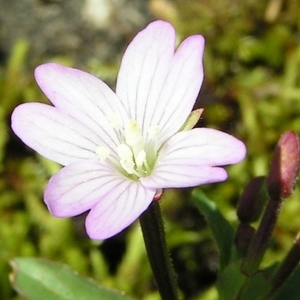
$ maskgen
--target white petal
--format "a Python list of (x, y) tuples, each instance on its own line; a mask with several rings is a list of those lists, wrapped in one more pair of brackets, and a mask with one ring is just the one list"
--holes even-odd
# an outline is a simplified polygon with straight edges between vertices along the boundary
[(19, 106), (15, 109), (12, 115), (12, 128), (17, 135), (21, 138), (23, 142), (40, 154), (63, 165), (66, 165), (77, 160), (86, 159), (95, 159), (98, 157), (95, 152), (97, 146), (102, 144), (108, 148), (113, 152), (113, 148), (103, 143), (100, 137), (83, 124), (71, 117), (66, 115), (52, 106), (38, 103), (27, 103)]
[(169, 23), (161, 21), (156, 21), (147, 26), (145, 29), (138, 33), (128, 47), (123, 57), (118, 77), (116, 93), (124, 104), (128, 111), (130, 118), (138, 122), (142, 127), (143, 132), (146, 131), (150, 121), (149, 116), (153, 115), (153, 109), (159, 98), (167, 77), (174, 52), (175, 38), (174, 28)]
[(49, 210), (54, 216), (61, 217), (68, 217), (80, 214), (92, 208), (100, 201), (110, 201), (111, 199), (108, 195), (118, 186), (123, 184), (127, 179), (113, 169), (113, 167), (106, 163), (98, 160), (86, 160), (73, 163), (65, 167), (51, 178), (45, 191), (44, 198)]
[(144, 135), (146, 135), (148, 128), (159, 124), (162, 129), (162, 135), (161, 140), (164, 140), (177, 131), (183, 124), (191, 111), (197, 97), (203, 78), (202, 59), (204, 44), (203, 36), (193, 36), (185, 40), (174, 54), (175, 33), (173, 27), (168, 23), (161, 21), (156, 21), (147, 26), (144, 30), (139, 33), (128, 47), (124, 55), (119, 73), (117, 85), (117, 94), (129, 111), (131, 118), (137, 121), (141, 124)]
[(141, 178), (141, 182), (145, 187), (150, 188), (164, 189), (167, 188), (180, 188), (197, 186), (203, 184), (223, 181), (227, 179), (227, 174), (225, 170), (221, 168), (217, 167), (199, 166), (185, 164), (183, 160), (179, 162), (176, 162), (176, 165), (166, 163), (157, 167), (153, 173), (148, 177)]
[(150, 176), (141, 179), (142, 184), (148, 187), (164, 188), (171, 187), (185, 187), (198, 185), (206, 183), (222, 181), (227, 178), (226, 171), (221, 168), (215, 168), (218, 166), (232, 164), (239, 162), (244, 158), (246, 151), (244, 144), (232, 136), (217, 130), (202, 128), (198, 128), (192, 130), (178, 133), (168, 140), (163, 146), (161, 150), (154, 170)]
[(161, 143), (179, 130), (186, 120), (192, 110), (198, 95), (203, 79), (203, 70), (202, 59), (204, 48), (204, 38), (198, 34), (194, 36), (191, 36), (184, 40), (177, 50), (173, 58), (169, 72), (160, 95), (159, 99), (153, 108), (153, 115), (149, 116), (153, 125), (159, 124), (161, 130)]
[(111, 189), (102, 200), (97, 203), (97, 205), (92, 208), (86, 219), (86, 229), (89, 236), (93, 239), (100, 240), (108, 238), (120, 232), (135, 221), (148, 207), (155, 195), (156, 189), (148, 189), (144, 187), (138, 182), (128, 180), (120, 181), (120, 182)]
[(128, 120), (125, 110), (113, 91), (103, 82), (99, 79), (85, 72), (75, 69), (61, 66), (54, 63), (49, 63), (39, 66), (35, 71), (35, 76), (38, 84), (45, 94), (54, 105), (67, 115), (70, 115), (99, 135), (106, 144), (118, 144), (118, 139), (108, 116), (116, 112), (121, 119)]

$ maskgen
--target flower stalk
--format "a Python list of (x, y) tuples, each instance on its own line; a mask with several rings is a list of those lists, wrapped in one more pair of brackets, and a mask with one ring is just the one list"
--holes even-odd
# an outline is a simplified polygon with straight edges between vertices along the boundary
[(268, 246), (272, 236), (273, 231), (275, 227), (282, 203), (281, 201), (275, 201), (271, 199), (268, 204), (264, 213), (262, 219), (258, 228), (249, 247), (247, 256), (242, 266), (242, 269), (245, 274), (250, 276), (256, 272), (258, 268)]
[(159, 201), (153, 201), (145, 212), (141, 215), (139, 219), (145, 243), (146, 250), (158, 290), (163, 300), (178, 300), (178, 290), (176, 280), (176, 276), (172, 265), (170, 256), (167, 247), (165, 237), (164, 227), (160, 208)]
[(269, 299), (278, 292), (283, 285), (293, 273), (297, 267), (299, 263), (300, 259), (300, 234), (298, 234), (292, 247), (284, 259), (281, 263), (272, 279), (272, 288), (268, 295), (266, 299)]
[[(244, 273), (251, 276), (252, 274), (256, 272), (268, 246), (284, 199), (290, 196), (293, 191), (298, 178), (298, 174), (300, 166), (300, 143), (299, 136), (292, 131), (286, 131), (280, 138), (276, 146), (274, 154), (266, 181), (267, 190), (269, 197), (269, 201), (261, 220), (260, 224), (254, 236), (249, 248), (246, 259), (242, 267)], [(279, 274), (276, 278), (282, 277)], [(241, 219), (240, 214), (239, 217)]]

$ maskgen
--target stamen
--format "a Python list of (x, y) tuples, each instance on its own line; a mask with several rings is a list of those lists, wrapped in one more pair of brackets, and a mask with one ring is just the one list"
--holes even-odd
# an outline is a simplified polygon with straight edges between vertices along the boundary
[(150, 127), (147, 132), (148, 132), (148, 135), (150, 139), (153, 139), (157, 137), (160, 131), (160, 127), (157, 125)]
[(134, 174), (135, 172), (134, 166), (135, 168), (135, 166), (133, 154), (131, 149), (128, 145), (124, 144), (120, 144), (118, 147), (117, 151), (119, 156), (121, 165), (125, 171), (129, 174)]
[[(130, 146), (133, 146), (139, 144), (143, 144), (143, 138), (141, 130), (138, 123), (136, 121), (132, 120), (131, 119), (127, 125), (126, 123), (125, 130), (125, 139), (126, 143)], [(143, 145), (142, 146), (143, 148)]]
[(135, 171), (134, 167), (135, 165), (133, 159), (127, 158), (123, 158), (125, 159), (120, 159), (120, 163), (123, 169), (130, 175), (134, 174), (138, 176), (139, 178), (139, 174)]
[(99, 156), (102, 161), (106, 160), (106, 159), (110, 154), (109, 148), (108, 150), (106, 147), (102, 146), (98, 146), (95, 151), (95, 153)]
[(120, 144), (118, 147), (117, 152), (119, 156), (121, 159), (126, 158), (133, 158), (133, 154), (131, 149), (128, 145), (124, 144)]
[(119, 114), (114, 112), (108, 112), (106, 116), (108, 121), (110, 122), (113, 128), (120, 128), (121, 126), (121, 118)]
[(146, 176), (151, 173), (151, 169), (148, 163), (147, 159), (151, 158), (150, 165), (152, 166), (156, 159), (149, 150), (153, 150), (155, 147), (155, 138), (158, 134), (160, 130), (159, 126), (154, 126), (149, 129), (148, 134), (152, 140), (149, 145), (149, 138), (146, 146), (145, 143), (140, 126), (135, 120), (129, 120), (124, 129), (122, 136), (120, 140), (121, 142), (117, 149), (117, 153), (119, 157), (119, 163), (125, 172), (129, 175), (134, 175), (137, 179), (141, 177)]
[(144, 161), (144, 166), (146, 170), (145, 173), (147, 173), (151, 170), (150, 169), (149, 165), (146, 159)]
[(138, 154), (135, 159), (135, 161), (137, 168), (138, 168), (142, 167), (144, 163), (146, 160), (146, 154), (145, 150), (141, 150)]

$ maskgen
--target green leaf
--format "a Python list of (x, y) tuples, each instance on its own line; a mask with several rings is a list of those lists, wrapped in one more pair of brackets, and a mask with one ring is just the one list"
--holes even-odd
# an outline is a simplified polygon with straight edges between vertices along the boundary
[(243, 296), (238, 299), (244, 300), (263, 299), (265, 298), (262, 298), (269, 290), (271, 286), (271, 281), (269, 280), (270, 274), (273, 269), (271, 268), (267, 268), (269, 269), (259, 271), (254, 275), (249, 278), (248, 279), (245, 283), (244, 287), (243, 288)]
[(298, 266), (294, 272), (288, 279), (284, 284), (277, 294), (273, 297), (270, 299), (274, 300), (278, 300), (295, 299), (300, 299), (300, 290), (299, 286), (300, 280), (300, 266)]
[(16, 258), (11, 261), (13, 272), (10, 276), (10, 280), (15, 290), (24, 297), (29, 300), (39, 300), (43, 299), (52, 300), (97, 300), (101, 299), (106, 300), (130, 300), (130, 297), (122, 295), (121, 292), (107, 289), (98, 285), (93, 281), (80, 276), (66, 265), (60, 263), (48, 261), (44, 259), (30, 258)]
[(194, 190), (193, 195), (196, 199), (197, 205), (200, 211), (204, 216), (212, 233), (217, 245), (219, 251), (220, 257), (220, 266), (221, 270), (223, 269), (231, 262), (233, 254), (234, 246), (234, 239), (235, 233), (233, 228), (227, 220), (223, 216), (220, 212), (215, 204), (209, 199), (206, 196), (202, 191), (198, 190)]
[[(217, 287), (219, 294), (219, 300), (238, 299), (243, 300), (264, 299), (263, 296), (269, 291), (271, 287), (271, 283), (270, 278), (275, 268), (275, 265), (259, 271), (250, 277), (246, 276), (241, 270), (241, 261), (237, 261), (232, 263), (225, 268), (220, 275), (217, 283)], [(289, 297), (284, 299), (290, 299)]]
[(240, 264), (235, 262), (236, 263), (229, 264), (222, 272), (219, 277), (217, 284), (217, 288), (219, 295), (219, 300), (238, 299), (238, 295), (245, 281), (246, 277), (241, 273), (240, 268)]

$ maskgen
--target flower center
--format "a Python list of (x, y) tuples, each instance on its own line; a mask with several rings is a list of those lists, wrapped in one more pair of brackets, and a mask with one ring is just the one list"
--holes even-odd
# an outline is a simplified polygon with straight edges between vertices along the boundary
[[(141, 177), (149, 176), (151, 173), (157, 157), (157, 150), (156, 139), (159, 133), (159, 127), (157, 126), (150, 127), (147, 132), (147, 140), (146, 140), (138, 123), (134, 120), (129, 120), (122, 130), (120, 130), (121, 124), (117, 121), (120, 121), (114, 116), (109, 116), (109, 120), (119, 136), (120, 143), (117, 147), (118, 162), (111, 160), (123, 174), (132, 179), (137, 180)], [(99, 156), (101, 160), (106, 160), (110, 154), (106, 148), (99, 145), (95, 151)]]
[(146, 176), (151, 173), (151, 167), (154, 162), (151, 161), (151, 163), (149, 166), (148, 160), (150, 156), (147, 157), (147, 147), (146, 147), (143, 135), (138, 123), (134, 120), (130, 120), (126, 125), (124, 129), (124, 143), (121, 143), (118, 147), (117, 152), (120, 159), (120, 163), (122, 167), (128, 175), (133, 175), (137, 177), (137, 178)]

